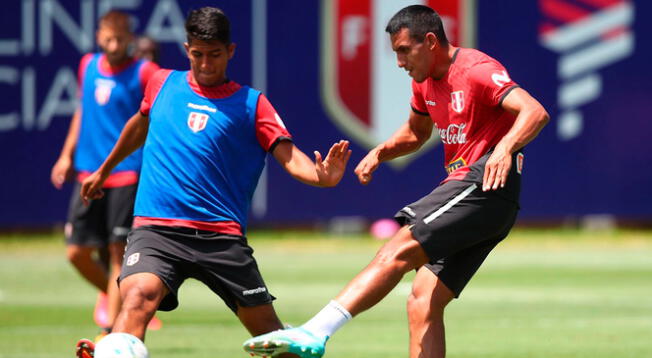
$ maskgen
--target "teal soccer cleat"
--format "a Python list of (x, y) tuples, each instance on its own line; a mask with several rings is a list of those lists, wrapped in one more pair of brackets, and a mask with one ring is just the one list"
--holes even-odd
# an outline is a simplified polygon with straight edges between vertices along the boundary
[(328, 338), (322, 339), (318, 338), (308, 331), (300, 327), (293, 328), (275, 331), (249, 339), (243, 345), (244, 350), (253, 356), (270, 357), (275, 357), (280, 354), (285, 353), (297, 354), (300, 358), (318, 358), (322, 357), (325, 351), (325, 343)]

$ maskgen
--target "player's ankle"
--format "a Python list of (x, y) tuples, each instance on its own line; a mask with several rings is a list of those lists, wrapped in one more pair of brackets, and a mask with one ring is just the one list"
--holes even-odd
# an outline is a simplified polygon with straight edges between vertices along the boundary
[(316, 315), (310, 320), (303, 325), (301, 327), (313, 335), (325, 341), (329, 338), (340, 328), (352, 318), (352, 315), (341, 305), (337, 301), (332, 300)]

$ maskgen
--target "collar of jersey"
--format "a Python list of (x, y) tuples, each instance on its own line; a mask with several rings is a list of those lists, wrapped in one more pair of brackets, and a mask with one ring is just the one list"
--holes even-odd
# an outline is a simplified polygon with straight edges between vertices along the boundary
[(216, 99), (225, 98), (231, 96), (241, 88), (241, 85), (233, 81), (229, 80), (223, 84), (218, 86), (212, 87), (201, 86), (195, 81), (193, 79), (192, 71), (188, 71), (187, 77), (187, 81), (191, 89), (197, 94), (204, 97), (211, 99)]

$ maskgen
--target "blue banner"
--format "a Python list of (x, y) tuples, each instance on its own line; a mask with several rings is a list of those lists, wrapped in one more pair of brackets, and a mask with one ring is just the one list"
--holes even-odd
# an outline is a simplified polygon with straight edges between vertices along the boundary
[[(416, 155), (381, 167), (368, 187), (359, 185), (352, 170), (371, 147), (389, 136), (409, 116), (409, 77), (396, 66), (383, 25), (395, 10), (416, 1), (296, 1), (282, 0), (214, 1), (23, 0), (5, 3), (0, 32), (0, 227), (46, 226), (65, 221), (71, 186), (56, 191), (49, 181), (50, 171), (60, 152), (76, 102), (76, 70), (82, 54), (96, 50), (95, 33), (98, 17), (112, 7), (134, 15), (137, 33), (146, 33), (161, 43), (161, 66), (186, 70), (189, 64), (182, 47), (185, 37), (183, 23), (189, 9), (205, 5), (220, 6), (230, 18), (237, 53), (227, 69), (230, 79), (262, 89), (279, 113), (299, 146), (306, 154), (318, 149), (324, 154), (331, 144), (342, 138), (351, 140), (353, 152), (348, 172), (338, 187), (329, 189), (314, 188), (295, 182), (271, 157), (253, 202), (251, 222), (287, 224), (325, 221), (334, 216), (386, 217), (431, 191), (445, 175), (442, 149), (436, 137)], [(652, 50), (645, 36), (652, 33), (652, 25), (642, 16), (652, 13), (652, 4), (642, 0), (586, 0), (488, 1), (452, 0), (441, 11), (455, 44), (477, 47), (503, 63), (513, 79), (546, 106), (553, 120), (528, 148), (524, 165), (521, 219), (555, 221), (595, 214), (609, 214), (624, 219), (652, 219), (652, 210), (647, 202), (652, 196), (652, 148), (647, 138), (652, 131), (652, 122), (645, 118), (652, 110), (652, 71), (648, 71)]]

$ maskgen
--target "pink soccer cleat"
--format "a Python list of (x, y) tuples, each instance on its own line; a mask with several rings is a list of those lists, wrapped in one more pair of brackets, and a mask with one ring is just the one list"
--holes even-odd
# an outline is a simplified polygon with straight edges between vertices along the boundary
[(108, 298), (107, 294), (103, 292), (99, 292), (96, 301), (94, 312), (94, 321), (100, 328), (104, 328), (109, 327), (108, 306)]
[(150, 321), (147, 326), (147, 329), (152, 330), (157, 330), (161, 329), (163, 324), (162, 321), (155, 316), (150, 320)]

